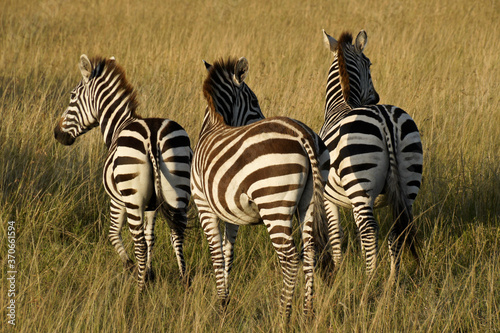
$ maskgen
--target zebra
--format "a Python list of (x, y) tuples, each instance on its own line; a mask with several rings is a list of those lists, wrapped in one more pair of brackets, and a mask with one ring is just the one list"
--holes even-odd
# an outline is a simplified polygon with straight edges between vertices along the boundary
[[(329, 162), (329, 153), (319, 137), (310, 128), (298, 121), (283, 117), (268, 118), (253, 122), (249, 125), (236, 127), (228, 125), (239, 123), (235, 120), (250, 111), (256, 119), (261, 116), (256, 97), (244, 81), (248, 71), (248, 61), (244, 58), (219, 60), (209, 67), (209, 73), (203, 85), (204, 96), (208, 102), (198, 142), (194, 150), (191, 177), (192, 196), (197, 207), (201, 225), (207, 239), (215, 273), (217, 292), (223, 308), (227, 306), (229, 299), (228, 277), (231, 268), (236, 231), (239, 225), (253, 225), (263, 223), (269, 232), (272, 243), (278, 255), (283, 275), (283, 286), (281, 296), (281, 313), (288, 318), (291, 312), (291, 302), (296, 281), (299, 259), (292, 237), (292, 219), (297, 213), (301, 226), (303, 245), (303, 268), (305, 276), (304, 314), (310, 314), (312, 309), (314, 257), (328, 245), (326, 217), (324, 215), (323, 198), (324, 180), (328, 176)], [(225, 221), (226, 231), (223, 238), (219, 228), (218, 219)]]
[(371, 61), (363, 53), (367, 43), (367, 33), (361, 30), (352, 44), (352, 34), (344, 32), (337, 41), (323, 30), (324, 44), (333, 53), (334, 59), (329, 71), (326, 91), (325, 120), (319, 134), (330, 151), (331, 167), (325, 191), (325, 208), (329, 222), (329, 235), (335, 266), (339, 264), (341, 257), (341, 242), (343, 233), (339, 219), (339, 206), (352, 209), (359, 233), (368, 275), (372, 275), (376, 266), (378, 247), (378, 225), (373, 214), (373, 208), (391, 205), (393, 213), (393, 223), (388, 237), (389, 251), (391, 259), (391, 281), (398, 278), (401, 248), (407, 237), (407, 244), (418, 262), (417, 246), (412, 213), (412, 206), (421, 185), (423, 157), (422, 146), (418, 129), (412, 118), (403, 109), (390, 105), (376, 105), (379, 101), (379, 96), (373, 85), (370, 72)]
[(186, 270), (183, 252), (184, 233), (187, 223), (187, 210), (191, 195), (190, 186), (190, 172), (192, 156), (189, 137), (184, 129), (177, 123), (171, 120), (156, 118), (141, 118), (136, 112), (138, 104), (133, 87), (128, 83), (123, 68), (116, 63), (114, 57), (107, 59), (96, 57), (91, 60), (85, 54), (80, 57), (79, 66), (82, 76), (80, 83), (72, 90), (69, 104), (55, 128), (54, 133), (56, 140), (65, 145), (72, 145), (78, 137), (96, 126), (100, 127), (108, 151), (103, 170), (103, 182), (106, 192), (111, 197), (109, 239), (121, 258), (125, 266), (131, 270), (135, 266), (127, 254), (122, 242), (121, 230), (126, 219), (134, 242), (134, 250), (138, 268), (137, 273), (139, 291), (143, 290), (146, 279), (154, 279), (154, 274), (151, 268), (152, 250), (155, 242), (154, 229), (157, 211), (161, 210), (171, 230), (170, 239), (175, 252), (181, 278), (185, 278)]
[[(243, 79), (240, 84), (240, 89), (242, 93), (238, 94), (238, 99), (233, 103), (231, 100), (232, 95), (228, 94), (219, 96), (225, 105), (232, 103), (236, 106), (231, 109), (227, 108), (221, 108), (223, 118), (225, 123), (230, 126), (241, 126), (248, 125), (265, 118), (261, 110), (257, 97), (244, 81)], [(234, 257), (234, 246), (239, 228), (239, 225), (226, 222), (224, 230), (225, 240), (225, 250), (224, 254), (225, 266), (225, 278), (227, 282), (231, 270)], [(243, 57), (240, 60), (239, 68), (233, 71), (243, 73), (247, 71), (249, 67), (247, 59)], [(224, 84), (222, 78), (213, 75), (213, 80), (217, 80), (218, 84)], [(203, 61), (206, 69), (209, 73), (212, 65), (204, 60)]]

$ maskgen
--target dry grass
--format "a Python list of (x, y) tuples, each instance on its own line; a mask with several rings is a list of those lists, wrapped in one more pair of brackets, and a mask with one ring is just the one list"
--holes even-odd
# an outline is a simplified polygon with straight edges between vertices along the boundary
[[(385, 246), (381, 246), (380, 266), (373, 281), (367, 281), (350, 212), (343, 212), (348, 234), (345, 259), (330, 287), (318, 278), (314, 320), (304, 323), (300, 310), (304, 291), (298, 286), (289, 331), (341, 331), (500, 331), (500, 322), (500, 124), (500, 66), (498, 62), (500, 5), (497, 1), (420, 1), (414, 2), (353, 0), (304, 2), (298, 1), (201, 1), (174, 3), (155, 0), (123, 1), (4, 0), (0, 2), (0, 232), (2, 279), (0, 295), (1, 331), (6, 330), (7, 278), (7, 221), (16, 220), (17, 280), (16, 325), (19, 332), (80, 331), (144, 331), (195, 332), (214, 331), (273, 332), (281, 329), (277, 308), (282, 276), (264, 228), (242, 228), (236, 247), (236, 258), (232, 278), (232, 300), (226, 315), (220, 315), (206, 240), (194, 219), (186, 243), (186, 260), (194, 282), (187, 291), (177, 280), (177, 269), (164, 221), (157, 223), (158, 239), (154, 259), (158, 280), (142, 295), (136, 298), (134, 281), (123, 269), (107, 238), (108, 220), (108, 200), (100, 181), (105, 150), (99, 133), (93, 130), (68, 149), (54, 142), (52, 131), (56, 120), (67, 105), (70, 91), (80, 79), (76, 64), (81, 53), (117, 57), (138, 93), (141, 115), (168, 117), (182, 124), (196, 144), (205, 104), (200, 89), (206, 73), (201, 60), (213, 61), (221, 56), (246, 56), (250, 63), (249, 83), (259, 98), (265, 116), (284, 115), (299, 119), (318, 131), (322, 124), (325, 82), (331, 56), (322, 43), (322, 27), (335, 37), (345, 30), (367, 30), (369, 41), (366, 53), (371, 58), (374, 82), (383, 102), (405, 108), (415, 119), (423, 135), (425, 157), (424, 183), (415, 207), (423, 249), (422, 266), (418, 273), (408, 255), (404, 258), (400, 282), (397, 290), (385, 290), (389, 263)], [(389, 220), (385, 209), (379, 212), (382, 236), (386, 235)]]

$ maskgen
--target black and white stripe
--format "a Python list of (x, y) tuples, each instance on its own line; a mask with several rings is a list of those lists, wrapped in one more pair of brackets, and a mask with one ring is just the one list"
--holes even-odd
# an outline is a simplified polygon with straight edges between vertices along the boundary
[[(197, 205), (201, 224), (208, 241), (216, 277), (217, 292), (224, 306), (229, 301), (228, 277), (231, 261), (227, 261), (227, 256), (232, 257), (237, 226), (264, 223), (268, 230), (271, 240), (280, 260), (284, 281), (281, 299), (281, 311), (288, 316), (291, 310), (291, 301), (298, 270), (299, 257), (292, 238), (292, 219), (296, 213), (301, 222), (304, 251), (304, 268), (306, 285), (304, 311), (308, 313), (312, 307), (314, 256), (316, 248), (324, 249), (327, 243), (327, 226), (323, 214), (323, 179), (327, 177), (329, 162), (328, 150), (313, 131), (298, 121), (282, 117), (263, 119), (246, 126), (234, 127), (227, 124), (237, 124), (236, 118), (240, 118), (254, 106), (254, 113), (258, 104), (255, 96), (244, 82), (248, 67), (246, 59), (219, 61), (209, 68), (209, 74), (204, 83), (203, 90), (208, 103), (200, 135), (193, 158), (191, 183), (194, 201)], [(226, 222), (226, 234), (222, 237), (218, 224), (218, 218)]]
[[(219, 86), (222, 88), (214, 91), (216, 98), (220, 103), (218, 112), (222, 115), (225, 123), (230, 126), (239, 126), (248, 125), (265, 118), (260, 108), (257, 97), (244, 81), (248, 68), (248, 62), (245, 58), (241, 58), (235, 65), (233, 77), (239, 76), (241, 81), (239, 86), (235, 87), (230, 86), (231, 80), (227, 77), (222, 77), (228, 73), (214, 73), (212, 79), (215, 85)], [(210, 72), (212, 65), (204, 61), (206, 69)], [(240, 93), (232, 93), (232, 89), (237, 89)]]
[(190, 172), (192, 153), (188, 136), (184, 129), (173, 120), (154, 118), (140, 118), (135, 112), (137, 105), (134, 90), (127, 81), (123, 70), (114, 59), (95, 58), (91, 60), (82, 54), (79, 65), (83, 79), (72, 92), (69, 106), (63, 114), (54, 131), (56, 140), (66, 145), (72, 145), (78, 136), (99, 125), (106, 145), (109, 149), (103, 171), (103, 183), (107, 192), (111, 198), (110, 212), (111, 222), (109, 238), (125, 264), (130, 268), (134, 266), (124, 249), (121, 237), (121, 230), (126, 220), (134, 241), (135, 255), (138, 265), (138, 276), (139, 290), (144, 287), (146, 276), (153, 278), (151, 267), (151, 258), (154, 241), (154, 227), (156, 214), (158, 209), (162, 211), (171, 230), (171, 241), (178, 261), (181, 277), (185, 277), (185, 265), (183, 255), (183, 242), (187, 219), (187, 209), (190, 198)]
[(342, 230), (339, 220), (338, 206), (352, 208), (360, 236), (362, 248), (365, 255), (367, 272), (371, 274), (375, 270), (378, 250), (378, 225), (373, 214), (373, 208), (390, 204), (393, 210), (393, 224), (388, 238), (391, 258), (391, 278), (397, 278), (399, 267), (401, 247), (406, 238), (411, 250), (416, 257), (412, 211), (412, 206), (421, 185), (423, 156), (419, 132), (415, 123), (405, 111), (397, 107), (389, 105), (375, 105), (380, 99), (373, 86), (370, 71), (370, 61), (363, 53), (367, 40), (366, 32), (361, 31), (352, 45), (352, 35), (343, 32), (338, 41), (323, 31), (325, 44), (333, 53), (334, 59), (329, 71), (326, 93), (325, 122), (320, 132), (320, 136), (330, 150), (331, 168), (325, 191), (325, 206), (329, 221), (330, 242), (336, 265), (341, 259), (341, 247)]

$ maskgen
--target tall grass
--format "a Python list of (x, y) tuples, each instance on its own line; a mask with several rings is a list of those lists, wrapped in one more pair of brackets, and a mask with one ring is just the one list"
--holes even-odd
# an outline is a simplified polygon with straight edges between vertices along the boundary
[[(126, 1), (5, 0), (0, 2), (0, 195), (1, 331), (7, 331), (7, 221), (16, 220), (16, 328), (20, 331), (144, 331), (193, 332), (216, 331), (270, 332), (283, 329), (277, 309), (281, 283), (280, 268), (264, 227), (241, 228), (231, 280), (231, 302), (225, 314), (220, 313), (207, 243), (196, 219), (191, 220), (184, 249), (193, 284), (187, 289), (178, 281), (176, 264), (164, 220), (158, 222), (154, 264), (158, 279), (137, 297), (135, 281), (123, 268), (107, 238), (109, 201), (101, 185), (102, 165), (106, 152), (97, 129), (80, 138), (72, 147), (63, 147), (54, 141), (52, 129), (69, 100), (69, 92), (81, 79), (76, 65), (80, 54), (115, 56), (138, 93), (141, 115), (172, 118), (182, 124), (196, 144), (205, 105), (200, 89), (206, 73), (201, 59), (211, 62), (222, 56), (246, 56), (250, 63), (249, 85), (257, 93), (265, 116), (283, 115), (299, 119), (318, 131), (322, 124), (326, 74), (332, 58), (322, 43), (321, 28), (338, 37), (341, 32), (367, 30), (369, 41), (366, 53), (373, 62), (372, 75), (382, 103), (399, 105), (414, 117), (422, 133), (425, 157), (424, 182), (414, 208), (422, 247), (422, 262), (419, 271), (409, 256), (404, 256), (400, 281), (395, 289), (387, 288), (389, 261), (385, 241), (390, 222), (388, 212), (382, 208), (376, 215), (381, 223), (380, 264), (373, 279), (367, 279), (350, 211), (341, 213), (347, 234), (344, 260), (331, 286), (317, 278), (314, 320), (302, 320), (303, 280), (297, 290), (288, 331), (500, 331), (500, 94), (499, 31), (500, 5), (497, 1), (380, 1), (352, 0), (304, 2), (296, 1)], [(131, 248), (130, 236), (124, 231), (126, 247)]]

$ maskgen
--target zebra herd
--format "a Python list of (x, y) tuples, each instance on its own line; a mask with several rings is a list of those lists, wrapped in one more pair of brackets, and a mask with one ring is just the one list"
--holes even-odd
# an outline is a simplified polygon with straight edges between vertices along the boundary
[[(393, 209), (393, 222), (388, 238), (391, 261), (391, 281), (397, 280), (401, 247), (406, 243), (418, 260), (412, 212), (412, 205), (420, 188), (423, 160), (422, 147), (417, 126), (408, 114), (400, 108), (388, 105), (378, 105), (379, 98), (371, 79), (369, 59), (363, 53), (367, 40), (367, 34), (362, 30), (354, 40), (351, 34), (343, 33), (337, 41), (323, 31), (325, 44), (333, 54), (333, 62), (329, 71), (326, 92), (325, 121), (318, 135), (301, 121), (283, 117), (265, 118), (255, 95), (245, 82), (249, 66), (245, 58), (220, 60), (211, 65), (205, 62), (208, 73), (203, 85), (203, 92), (207, 105), (198, 141), (193, 152), (186, 131), (173, 120), (154, 118), (141, 118), (136, 112), (137, 105), (135, 93), (115, 59), (80, 57), (79, 66), (83, 79), (71, 92), (70, 103), (54, 130), (55, 137), (61, 144), (72, 145), (77, 137), (96, 126), (100, 127), (108, 152), (103, 171), (103, 184), (111, 200), (109, 238), (127, 268), (134, 271), (135, 265), (126, 253), (121, 238), (121, 230), (126, 220), (133, 239), (137, 271), (138, 289), (143, 290), (147, 280), (154, 278), (151, 263), (156, 213), (162, 211), (171, 231), (171, 242), (177, 258), (181, 279), (186, 280), (183, 246), (189, 204), (191, 197), (197, 208), (201, 226), (207, 239), (215, 273), (217, 293), (224, 308), (229, 302), (228, 280), (233, 260), (233, 251), (239, 225), (265, 224), (279, 259), (283, 277), (281, 312), (288, 318), (300, 260), (302, 261), (305, 281), (304, 314), (312, 313), (314, 274), (317, 265), (329, 271), (341, 262), (342, 229), (339, 219), (339, 206), (352, 209), (359, 233), (368, 275), (374, 274), (378, 249), (378, 227), (372, 209), (389, 204)], [(302, 244), (300, 255), (294, 243), (292, 228), (294, 217), (299, 222)], [(224, 233), (220, 231), (219, 220), (225, 221)]]

